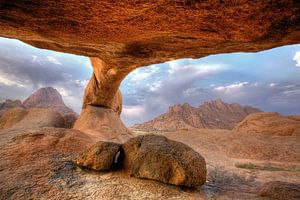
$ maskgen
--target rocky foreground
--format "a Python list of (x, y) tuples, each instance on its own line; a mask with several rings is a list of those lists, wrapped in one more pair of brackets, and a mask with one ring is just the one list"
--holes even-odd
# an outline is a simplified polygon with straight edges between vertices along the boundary
[[(300, 193), (299, 189), (300, 177), (299, 171), (300, 167), (299, 158), (300, 153), (299, 136), (282, 136), (253, 133), (249, 134), (223, 130), (210, 130), (163, 132), (149, 132), (147, 133), (163, 135), (170, 139), (182, 142), (195, 150), (205, 158), (207, 167), (207, 180), (204, 185), (191, 189), (166, 184), (151, 180), (139, 179), (131, 176), (126, 169), (117, 169), (109, 171), (95, 171), (81, 168), (74, 164), (74, 160), (84, 153), (89, 147), (97, 142), (93, 136), (72, 129), (50, 128), (36, 128), (0, 131), (0, 152), (1, 156), (0, 169), (0, 199), (128, 199), (259, 199), (263, 198), (280, 199), (297, 199)], [(155, 176), (155, 172), (151, 170), (149, 175)]]

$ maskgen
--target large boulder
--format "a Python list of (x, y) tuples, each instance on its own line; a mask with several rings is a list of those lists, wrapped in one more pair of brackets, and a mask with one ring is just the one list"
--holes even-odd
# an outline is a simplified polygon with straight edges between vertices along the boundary
[(119, 142), (121, 143), (126, 141), (132, 137), (129, 131), (122, 122), (119, 115), (114, 110), (106, 108), (100, 107), (96, 107), (88, 105), (85, 109), (83, 109), (79, 117), (74, 125), (74, 129), (76, 129), (93, 136), (99, 141), (108, 141)]
[(265, 184), (263, 186), (259, 192), (260, 196), (267, 197), (278, 200), (293, 200), (300, 199), (300, 184), (289, 183), (285, 182), (277, 181), (271, 181), (273, 182), (268, 182)]
[(143, 136), (139, 136), (131, 139), (122, 146), (125, 154), (124, 163), (125, 168), (130, 169), (130, 175), (138, 178), (151, 179), (170, 184), (192, 187), (195, 187), (204, 184), (206, 180), (206, 166), (205, 159), (198, 153), (186, 145), (182, 143), (170, 140), (163, 136), (151, 135), (147, 135)]
[(120, 161), (121, 163), (122, 159), (123, 152), (120, 144), (109, 142), (104, 142), (100, 141), (95, 144), (91, 147), (82, 153), (75, 159), (75, 163), (80, 166), (95, 170), (106, 170), (115, 169), (121, 166)]

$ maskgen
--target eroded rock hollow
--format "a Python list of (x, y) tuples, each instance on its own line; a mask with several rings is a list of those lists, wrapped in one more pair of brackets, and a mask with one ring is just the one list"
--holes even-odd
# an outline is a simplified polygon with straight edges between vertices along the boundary
[(295, 44), (300, 42), (300, 2), (296, 0), (261, 0), (257, 1), (235, 0), (213, 0), (177, 1), (173, 0), (139, 1), (128, 0), (122, 1), (111, 1), (105, 0), (99, 1), (87, 0), (83, 2), (75, 0), (58, 1), (52, 0), (13, 1), (9, 0), (0, 0), (0, 36), (19, 39), (36, 47), (77, 54), (91, 57), (91, 61), (94, 71), (86, 90), (83, 106), (83, 114), (87, 105), (97, 107), (104, 107), (120, 114), (122, 107), (121, 95), (118, 89), (121, 82), (131, 71), (138, 67), (183, 58), (199, 58), (213, 54), (233, 52), (254, 52), (289, 44)]

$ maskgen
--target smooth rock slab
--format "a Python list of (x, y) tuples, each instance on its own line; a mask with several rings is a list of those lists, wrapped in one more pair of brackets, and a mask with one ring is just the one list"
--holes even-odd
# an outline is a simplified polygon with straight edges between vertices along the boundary
[(147, 135), (143, 136), (139, 136), (131, 139), (122, 146), (125, 154), (124, 163), (125, 167), (130, 170), (130, 175), (139, 178), (150, 179), (160, 181), (164, 183), (184, 186), (193, 187), (199, 186), (205, 183), (206, 179), (206, 166), (205, 159), (198, 153), (186, 145), (182, 143), (170, 140), (163, 136), (151, 135)]
[(80, 155), (75, 159), (75, 163), (80, 166), (95, 170), (108, 170), (118, 168), (118, 167), (123, 156), (122, 152), (121, 145), (116, 143), (110, 142), (104, 142), (100, 141), (95, 144), (89, 148)]

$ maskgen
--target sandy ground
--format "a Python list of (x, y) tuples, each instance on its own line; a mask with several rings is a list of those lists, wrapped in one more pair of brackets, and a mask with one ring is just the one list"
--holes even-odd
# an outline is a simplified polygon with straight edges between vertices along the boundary
[(48, 128), (35, 129), (0, 132), (0, 199), (105, 199), (186, 199), (267, 199), (259, 196), (258, 191), (264, 182), (277, 180), (294, 183), (300, 183), (299, 142), (298, 138), (288, 137), (274, 137), (258, 135), (247, 135), (224, 130), (200, 130), (169, 132), (134, 132), (135, 135), (142, 134), (161, 134), (178, 141), (185, 143), (193, 148), (206, 158), (208, 173), (207, 181), (203, 186), (193, 189), (179, 187), (148, 180), (144, 180), (131, 177), (123, 171), (101, 172), (94, 172), (79, 168), (72, 163), (72, 159), (80, 152), (97, 141), (78, 131), (68, 129)]

